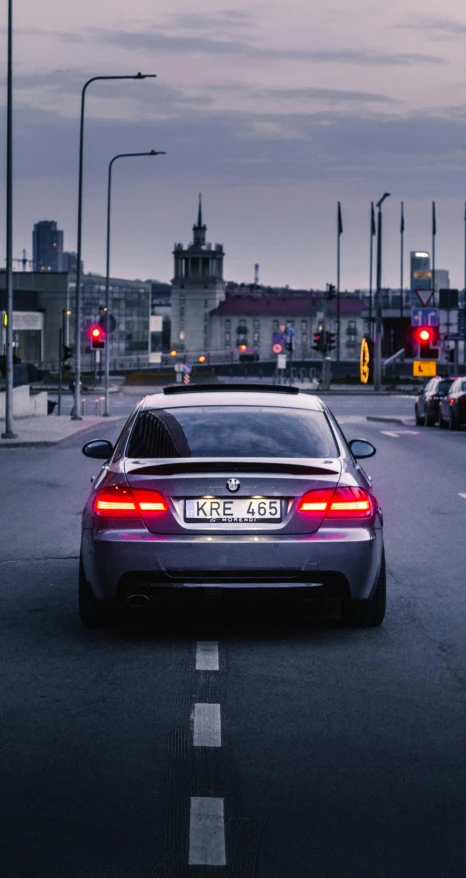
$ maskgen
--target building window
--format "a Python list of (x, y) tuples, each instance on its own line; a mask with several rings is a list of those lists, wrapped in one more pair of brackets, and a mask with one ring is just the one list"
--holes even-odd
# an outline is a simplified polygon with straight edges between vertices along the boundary
[(240, 319), (239, 320), (239, 328), (245, 328), (247, 327), (247, 323), (246, 319), (242, 318)]
[(274, 331), (278, 331), (279, 325), (279, 321), (277, 320), (273, 320), (272, 325), (273, 332)]
[(258, 330), (260, 329), (260, 320), (258, 319), (254, 319), (253, 322), (253, 329), (257, 331)]
[(184, 315), (185, 311), (184, 306), (180, 306), (180, 318), (185, 316)]
[(206, 308), (207, 310), (209, 303), (207, 299), (205, 300), (204, 301), (204, 308)]
[(301, 335), (302, 339), (303, 342), (307, 342), (308, 338), (308, 333), (303, 331)]
[(301, 326), (302, 332), (306, 332), (308, 327), (308, 321), (306, 320), (302, 320), (301, 322)]
[(224, 326), (225, 330), (229, 330), (231, 327), (231, 320), (230, 318), (226, 318), (224, 321)]
[(230, 349), (231, 345), (230, 341), (225, 338), (224, 346), (226, 349)]
[(356, 320), (352, 320), (354, 319), (348, 321), (348, 328), (354, 332), (355, 334), (356, 332)]
[(225, 332), (224, 339), (226, 344), (230, 344), (231, 342), (231, 333), (229, 332)]
[(260, 333), (258, 332), (254, 332), (253, 335), (253, 342), (255, 343), (259, 343), (260, 339)]

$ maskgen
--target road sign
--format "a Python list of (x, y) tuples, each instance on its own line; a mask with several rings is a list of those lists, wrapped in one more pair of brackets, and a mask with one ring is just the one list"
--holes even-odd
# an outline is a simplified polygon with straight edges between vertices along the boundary
[(283, 348), (282, 344), (277, 342), (278, 343), (274, 343), (272, 347), (272, 350), (274, 354), (281, 354)]
[(426, 360), (413, 360), (413, 376), (418, 377), (432, 377), (436, 376), (436, 371), (437, 365), (436, 361)]
[(438, 309), (434, 308), (411, 308), (411, 326), (438, 326)]
[(416, 289), (415, 292), (420, 302), (423, 307), (427, 307), (434, 294), (434, 290), (428, 289)]
[(182, 370), (185, 374), (189, 374), (192, 370), (192, 365), (187, 363), (183, 363), (185, 364), (182, 364)]
[(277, 368), (280, 370), (285, 370), (287, 365), (287, 359), (286, 354), (279, 354), (277, 360)]

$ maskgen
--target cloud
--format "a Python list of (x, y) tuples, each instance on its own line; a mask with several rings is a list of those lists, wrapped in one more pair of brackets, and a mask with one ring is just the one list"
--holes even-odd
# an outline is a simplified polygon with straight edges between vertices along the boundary
[(381, 94), (369, 92), (335, 89), (311, 87), (304, 87), (300, 88), (264, 88), (252, 90), (251, 95), (258, 98), (264, 98), (287, 101), (288, 100), (319, 100), (340, 103), (352, 102), (363, 103), (367, 102), (374, 103), (398, 103), (395, 99)]
[[(235, 55), (251, 59), (282, 60), (349, 64), (361, 66), (409, 66), (430, 64), (439, 65), (448, 63), (445, 59), (431, 54), (404, 52), (370, 52), (363, 50), (308, 50), (276, 49), (258, 46), (247, 40), (218, 39), (205, 36), (191, 36), (175, 35), (149, 29), (128, 31), (101, 29), (89, 29), (81, 34), (81, 41), (88, 43), (92, 41), (100, 44), (113, 45), (126, 50), (153, 53), (207, 54), (216, 56)], [(67, 39), (68, 35), (58, 34), (59, 38)]]
[(458, 39), (466, 36), (466, 22), (452, 19), (433, 19), (422, 21), (416, 19), (396, 26), (400, 29), (412, 30), (417, 33), (426, 35), (438, 40)]

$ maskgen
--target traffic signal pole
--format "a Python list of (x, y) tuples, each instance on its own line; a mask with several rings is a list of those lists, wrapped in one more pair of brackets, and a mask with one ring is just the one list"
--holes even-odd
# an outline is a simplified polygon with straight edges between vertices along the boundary
[(58, 369), (58, 394), (57, 415), (60, 416), (61, 414), (61, 406), (62, 384), (62, 369), (63, 347), (64, 341), (63, 334), (63, 330), (61, 327), (59, 330), (59, 337), (58, 354), (59, 358)]

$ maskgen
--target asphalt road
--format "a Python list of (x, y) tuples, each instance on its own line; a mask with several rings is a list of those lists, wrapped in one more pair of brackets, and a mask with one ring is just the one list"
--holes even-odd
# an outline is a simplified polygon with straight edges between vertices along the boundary
[[(465, 646), (466, 490), (466, 434), (364, 420), (367, 414), (412, 418), (412, 399), (334, 397), (328, 400), (348, 438), (365, 437), (377, 444), (378, 454), (366, 463), (385, 514), (389, 597), (386, 621), (379, 630), (352, 630), (341, 627), (337, 607), (281, 612), (229, 613), (220, 606), (202, 612), (169, 611), (105, 631), (86, 631), (79, 624), (76, 602), (80, 515), (90, 481), (99, 465), (80, 454), (81, 439), (56, 448), (4, 449), (0, 452), (1, 485), (1, 721), (0, 848), (1, 874), (11, 878), (174, 878), (217, 875), (250, 878), (431, 878), (466, 874)], [(226, 865), (189, 865), (190, 799), (216, 798), (224, 810)], [(201, 704), (220, 705), (206, 727), (215, 745), (194, 746)], [(206, 655), (214, 662), (218, 653), (218, 670), (198, 670)], [(214, 827), (219, 815), (201, 814), (197, 824)], [(121, 408), (130, 409), (134, 398), (121, 396)], [(120, 432), (117, 423), (106, 431), (111, 440)], [(223, 854), (216, 841), (213, 855)]]

